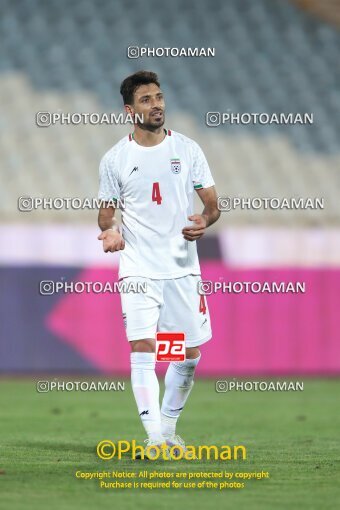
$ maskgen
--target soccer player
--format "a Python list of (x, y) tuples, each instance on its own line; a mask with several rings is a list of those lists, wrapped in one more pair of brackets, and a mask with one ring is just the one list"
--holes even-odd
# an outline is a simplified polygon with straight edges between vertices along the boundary
[[(203, 236), (207, 228), (219, 218), (215, 185), (205, 156), (197, 143), (183, 135), (163, 127), (165, 120), (165, 102), (157, 76), (154, 72), (140, 71), (124, 79), (120, 88), (126, 113), (143, 118), (143, 123), (136, 122), (133, 133), (123, 138), (106, 153), (100, 162), (100, 181), (99, 198), (105, 202), (119, 201), (122, 214), (122, 228), (115, 217), (115, 207), (107, 205), (100, 208), (98, 222), (102, 232), (99, 236), (105, 253), (121, 250), (119, 268), (119, 278), (129, 282), (147, 282), (147, 293), (121, 293), (122, 310), (128, 340), (131, 346), (131, 383), (139, 414), (148, 436), (147, 445), (179, 445), (185, 449), (184, 441), (176, 434), (176, 423), (185, 405), (193, 385), (194, 373), (201, 356), (199, 346), (212, 338), (209, 312), (205, 296), (200, 295), (197, 288), (201, 273), (195, 242)], [(170, 332), (185, 332), (186, 362), (170, 362), (165, 377), (165, 391), (161, 407), (159, 403), (159, 384), (155, 369), (155, 337), (157, 331)], [(202, 214), (194, 214), (193, 207), (194, 189), (198, 194), (204, 206)]]

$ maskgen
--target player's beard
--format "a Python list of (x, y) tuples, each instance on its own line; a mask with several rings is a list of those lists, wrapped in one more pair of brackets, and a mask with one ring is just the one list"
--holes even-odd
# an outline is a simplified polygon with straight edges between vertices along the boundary
[(165, 113), (166, 112), (162, 111), (162, 115), (160, 120), (155, 120), (151, 115), (148, 120), (149, 121), (147, 121), (143, 123), (137, 122), (138, 127), (141, 129), (149, 131), (155, 132), (163, 126), (165, 122)]

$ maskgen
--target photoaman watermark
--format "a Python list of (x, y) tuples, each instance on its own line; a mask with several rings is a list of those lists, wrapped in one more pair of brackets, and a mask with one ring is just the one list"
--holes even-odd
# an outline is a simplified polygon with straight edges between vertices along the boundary
[(186, 445), (184, 449), (181, 445), (176, 445), (169, 448), (166, 443), (159, 445), (150, 445), (145, 447), (137, 444), (136, 439), (131, 441), (123, 440), (118, 440), (116, 444), (110, 440), (103, 440), (98, 443), (96, 449), (98, 457), (104, 460), (111, 460), (115, 457), (116, 459), (121, 460), (124, 454), (131, 453), (132, 460), (140, 459), (159, 460), (218, 460), (224, 461), (239, 460), (246, 460), (247, 453), (244, 445), (233, 445), (235, 446), (225, 445), (220, 446), (214, 445), (198, 445), (200, 446)]

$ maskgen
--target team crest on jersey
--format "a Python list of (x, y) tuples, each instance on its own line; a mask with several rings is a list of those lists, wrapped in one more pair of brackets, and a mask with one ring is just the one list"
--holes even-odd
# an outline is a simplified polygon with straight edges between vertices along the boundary
[(171, 159), (171, 169), (174, 174), (177, 174), (181, 172), (181, 163), (179, 158), (174, 158), (176, 159)]

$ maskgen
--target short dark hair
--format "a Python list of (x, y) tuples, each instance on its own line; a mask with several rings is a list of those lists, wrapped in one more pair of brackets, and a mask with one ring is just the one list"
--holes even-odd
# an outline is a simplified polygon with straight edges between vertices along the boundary
[(124, 79), (120, 87), (120, 92), (123, 97), (124, 104), (133, 104), (133, 99), (134, 93), (139, 86), (148, 84), (153, 83), (160, 87), (160, 85), (157, 74), (153, 72), (149, 71), (139, 71)]

